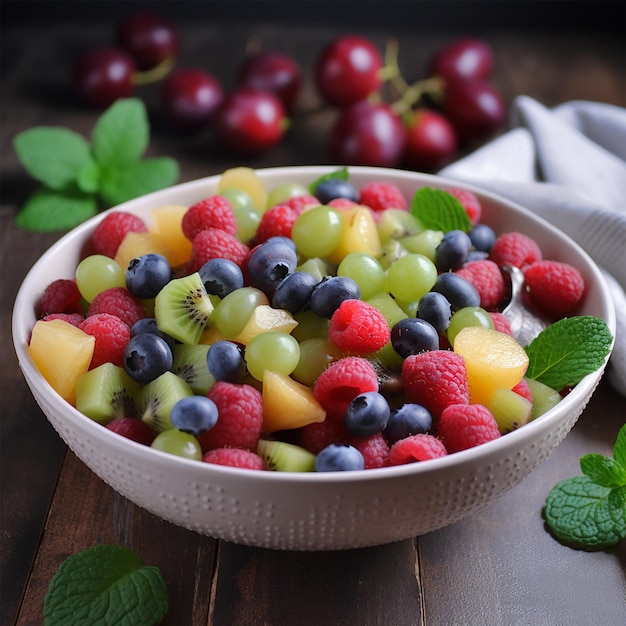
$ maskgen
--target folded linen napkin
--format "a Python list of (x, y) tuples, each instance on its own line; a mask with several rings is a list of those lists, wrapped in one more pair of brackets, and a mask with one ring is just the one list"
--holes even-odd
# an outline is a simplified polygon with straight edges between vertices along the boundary
[(553, 224), (572, 238), (594, 259), (603, 272), (613, 296), (617, 318), (616, 341), (607, 372), (608, 381), (621, 393), (626, 395), (626, 110), (609, 104), (585, 101), (573, 101), (548, 109), (529, 96), (518, 96), (512, 104), (510, 111), (511, 130), (462, 159), (447, 166), (437, 173), (445, 177), (474, 184), (515, 201)]

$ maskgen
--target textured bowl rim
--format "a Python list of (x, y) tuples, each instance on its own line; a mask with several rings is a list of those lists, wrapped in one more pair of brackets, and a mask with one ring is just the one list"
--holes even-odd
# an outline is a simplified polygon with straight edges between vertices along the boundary
[[(210, 464), (175, 456), (137, 443), (117, 435), (85, 416), (66, 402), (56, 393), (39, 372), (26, 348), (34, 316), (24, 318), (23, 313), (33, 309), (34, 285), (38, 273), (68, 242), (78, 239), (84, 241), (88, 234), (107, 213), (117, 210), (135, 210), (154, 199), (160, 205), (171, 201), (182, 193), (191, 192), (216, 182), (222, 174), (217, 174), (179, 184), (124, 203), (99, 214), (64, 235), (40, 256), (24, 279), (16, 297), (12, 319), (13, 341), (19, 364), (27, 380), (39, 382), (58, 413), (78, 428), (86, 431), (97, 439), (103, 437), (118, 450), (133, 449), (140, 457), (159, 458), (165, 463), (191, 467), (197, 471), (199, 464), (209, 480), (224, 475), (243, 476), (252, 483), (256, 481), (284, 483), (317, 484), (346, 484), (393, 479), (397, 477), (421, 474), (475, 463), (491, 451), (495, 453), (529, 443), (539, 433), (548, 432), (562, 420), (563, 416), (574, 411), (582, 398), (591, 394), (602, 376), (608, 357), (603, 367), (585, 377), (556, 407), (519, 429), (488, 443), (423, 463), (414, 463), (400, 466), (370, 469), (366, 471), (314, 473), (259, 472)], [(605, 312), (604, 319), (614, 337), (616, 325), (615, 311), (607, 284), (598, 266), (579, 245), (557, 228), (518, 204), (499, 195), (476, 186), (435, 175), (385, 168), (348, 166), (349, 173), (371, 178), (390, 176), (410, 184), (459, 187), (469, 190), (494, 203), (507, 205), (507, 209), (518, 212), (573, 248), (585, 263), (601, 295), (601, 307)], [(338, 166), (298, 166), (254, 169), (262, 179), (269, 182), (274, 178), (281, 178), (292, 173), (312, 181), (322, 175), (337, 170)]]

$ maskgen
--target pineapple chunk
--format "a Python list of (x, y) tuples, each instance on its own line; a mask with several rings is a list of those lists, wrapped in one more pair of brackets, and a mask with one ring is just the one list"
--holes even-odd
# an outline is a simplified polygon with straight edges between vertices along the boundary
[(233, 341), (246, 345), (256, 336), (263, 332), (274, 331), (284, 332), (288, 334), (299, 324), (289, 312), (281, 309), (275, 309), (268, 305), (260, 305), (255, 308), (251, 316), (241, 332)]
[(345, 225), (341, 240), (337, 247), (327, 259), (333, 263), (339, 263), (349, 254), (353, 252), (361, 252), (366, 253), (374, 257), (378, 257), (381, 253), (381, 242), (377, 226), (370, 209), (362, 206), (358, 206), (341, 212)]
[(170, 263), (173, 267), (177, 267), (189, 260), (192, 250), (192, 243), (184, 234), (182, 228), (182, 219), (188, 208), (183, 205), (166, 205), (153, 209), (151, 212), (152, 223), (149, 228), (149, 232), (160, 235), (164, 244), (170, 249), (171, 258), (169, 259)]
[(262, 213), (266, 210), (267, 196), (267, 191), (264, 184), (258, 176), (254, 169), (246, 167), (237, 167), (228, 169), (223, 172), (218, 183), (217, 192), (218, 194), (226, 189), (238, 189), (244, 191), (249, 194), (252, 199), (254, 208)]
[(116, 253), (115, 260), (123, 270), (127, 269), (131, 260), (142, 255), (149, 253), (155, 253), (163, 255), (172, 266), (176, 266), (174, 262), (177, 258), (177, 253), (171, 249), (168, 236), (151, 232), (129, 232), (124, 237)]
[(29, 348), (30, 354), (41, 373), (58, 394), (71, 404), (75, 406), (77, 380), (82, 375), (87, 372), (94, 352), (95, 338), (76, 327), (62, 320), (41, 321), (36, 322), (33, 328)]

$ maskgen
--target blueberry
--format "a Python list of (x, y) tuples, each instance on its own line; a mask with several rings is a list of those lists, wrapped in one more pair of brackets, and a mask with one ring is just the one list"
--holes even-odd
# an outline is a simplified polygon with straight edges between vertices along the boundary
[(268, 241), (255, 248), (250, 255), (248, 263), (248, 273), (251, 285), (261, 290), (271, 299), (277, 286), (286, 276), (294, 271), (297, 265), (297, 255), (292, 246), (286, 243), (281, 237), (272, 241)]
[(171, 279), (171, 268), (169, 262), (164, 256), (154, 253), (148, 253), (131, 260), (126, 271), (126, 285), (129, 291), (134, 295), (140, 298), (147, 299), (154, 298), (159, 292)]
[(480, 223), (475, 225), (469, 233), (469, 237), (475, 250), (483, 252), (489, 253), (495, 242), (497, 237), (495, 231), (490, 226)]
[(199, 273), (207, 293), (223, 298), (231, 292), (244, 286), (244, 279), (243, 274), (239, 266), (234, 262), (228, 259), (222, 258), (215, 258), (209, 260), (199, 269)]
[(284, 278), (278, 285), (274, 293), (271, 304), (273, 308), (288, 310), (291, 314), (296, 314), (304, 310), (308, 306), (313, 291), (318, 282), (317, 278), (308, 272), (295, 271)]
[(435, 264), (439, 272), (454, 271), (461, 268), (464, 264), (472, 247), (472, 243), (468, 234), (461, 230), (452, 230), (445, 233), (441, 241), (435, 251)]
[(439, 349), (439, 334), (433, 325), (424, 319), (416, 318), (406, 318), (394, 324), (391, 330), (391, 344), (395, 351), (403, 358), (423, 352), (435, 350)]
[(450, 303), (444, 295), (438, 292), (430, 291), (420, 298), (418, 304), (417, 317), (430, 323), (436, 330), (440, 334), (446, 331), (449, 325), (452, 313)]
[(445, 296), (450, 303), (453, 313), (464, 307), (476, 307), (480, 306), (480, 295), (474, 286), (468, 281), (462, 277), (451, 272), (444, 272), (438, 276), (435, 284), (431, 290), (440, 293)]
[(130, 330), (130, 336), (133, 337), (137, 335), (149, 333), (157, 335), (166, 341), (171, 348), (173, 348), (176, 342), (174, 338), (160, 330), (157, 325), (156, 319), (152, 317), (147, 317), (140, 319), (134, 323)]
[(195, 436), (212, 428), (217, 423), (218, 417), (218, 409), (214, 402), (209, 398), (205, 396), (194, 395), (182, 398), (175, 403), (172, 408), (170, 414), (170, 420), (174, 428), (186, 432)]
[(377, 392), (365, 392), (355, 397), (347, 408), (344, 418), (347, 430), (352, 434), (361, 437), (368, 437), (381, 432), (385, 427), (390, 416), (390, 407), (385, 397), (381, 394)]
[(340, 276), (329, 276), (322, 279), (317, 285), (311, 295), (310, 305), (312, 310), (320, 317), (329, 319), (344, 300), (351, 299), (360, 299), (360, 290), (356, 282), (348, 277)]
[(339, 178), (330, 178), (321, 182), (316, 186), (314, 194), (321, 204), (327, 204), (332, 200), (338, 198), (345, 198), (358, 203), (359, 198), (359, 194), (353, 185), (347, 181)]
[(141, 383), (148, 383), (172, 368), (173, 362), (173, 357), (171, 348), (163, 338), (151, 333), (144, 333), (131, 337), (124, 350), (123, 362), (124, 370), (135, 380)]
[(360, 451), (353, 446), (340, 444), (330, 444), (319, 452), (315, 460), (315, 471), (320, 472), (342, 471), (363, 470), (365, 465), (363, 456)]
[(211, 375), (217, 380), (235, 383), (239, 383), (245, 372), (245, 363), (242, 348), (234, 342), (227, 340), (220, 340), (210, 345), (208, 350), (206, 359), (208, 369)]
[(430, 430), (432, 426), (432, 415), (426, 408), (421, 405), (413, 403), (406, 403), (392, 410), (387, 424), (383, 434), (387, 441), (392, 444), (411, 435), (420, 434), (427, 434)]

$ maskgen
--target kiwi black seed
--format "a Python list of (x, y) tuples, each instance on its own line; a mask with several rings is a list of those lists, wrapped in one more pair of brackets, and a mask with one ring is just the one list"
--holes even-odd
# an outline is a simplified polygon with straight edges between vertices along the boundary
[(263, 459), (268, 470), (296, 472), (305, 472), (314, 471), (315, 465), (315, 455), (307, 450), (299, 446), (281, 441), (261, 439), (257, 445), (257, 452)]
[(209, 349), (209, 345), (203, 344), (176, 344), (173, 349), (173, 355), (174, 361), (171, 371), (185, 381), (190, 387), (195, 394), (205, 395), (215, 382), (215, 378), (209, 371), (207, 365), (207, 354)]
[(137, 406), (140, 418), (158, 432), (173, 428), (170, 419), (170, 414), (173, 406), (181, 398), (193, 395), (193, 391), (185, 381), (174, 373), (167, 371), (152, 381), (146, 384), (139, 392), (137, 399)]

